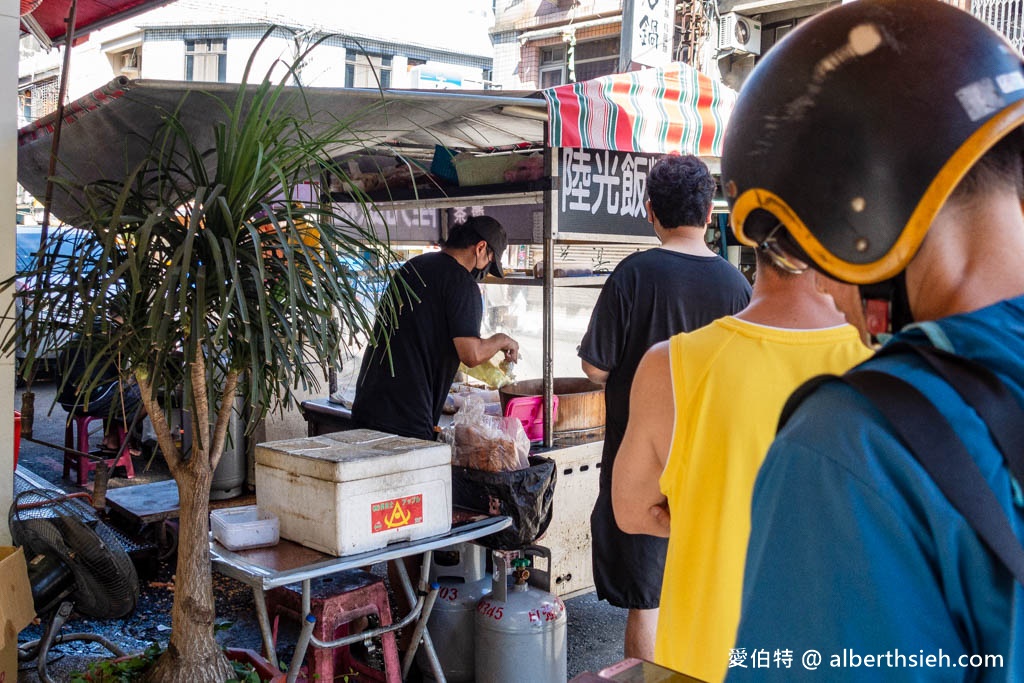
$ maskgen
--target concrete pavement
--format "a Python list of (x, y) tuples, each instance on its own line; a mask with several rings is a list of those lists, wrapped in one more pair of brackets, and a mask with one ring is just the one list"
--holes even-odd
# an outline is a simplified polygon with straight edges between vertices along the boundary
[[(584, 671), (596, 671), (621, 659), (625, 612), (599, 600), (591, 593), (566, 600), (568, 619), (568, 672), (570, 678)], [(173, 594), (173, 566), (161, 561), (150, 576), (143, 576), (139, 603), (133, 615), (121, 620), (73, 619), (64, 630), (102, 633), (129, 652), (140, 651), (154, 640), (165, 643), (170, 632), (170, 607)], [(218, 633), (218, 641), (227, 646), (260, 649), (260, 636), (254, 615), (251, 591), (243, 584), (214, 573), (218, 620), (225, 625)], [(67, 491), (81, 491), (72, 481), (62, 479), (62, 453), (54, 448), (22, 440), (19, 463), (37, 476)], [(34, 438), (53, 444), (63, 444), (65, 413), (59, 405), (49, 411), (56, 391), (52, 383), (38, 382), (34, 383), (35, 409)], [(55, 681), (67, 681), (73, 671), (82, 671), (90, 661), (109, 657), (108, 653), (99, 645), (79, 642), (55, 646), (48, 669), (50, 677)], [(131, 481), (118, 476), (110, 479), (109, 488), (166, 480), (170, 476), (158, 456), (147, 468), (146, 458), (137, 457), (134, 463), (137, 477)], [(284, 631), (279, 642), (279, 654), (288, 657), (295, 637)], [(38, 681), (34, 663), (23, 665), (30, 668), (20, 672), (18, 680), (27, 683)], [(19, 640), (23, 642), (41, 636), (40, 626), (31, 626), (22, 632)], [(21, 406), (22, 388), (14, 399), (16, 408)]]

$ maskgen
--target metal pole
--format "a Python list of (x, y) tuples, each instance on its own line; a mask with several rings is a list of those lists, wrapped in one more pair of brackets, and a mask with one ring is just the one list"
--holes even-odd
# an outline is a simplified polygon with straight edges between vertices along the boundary
[[(337, 357), (328, 360), (328, 396), (333, 396), (338, 390), (338, 370), (343, 368), (342, 351), (339, 347), (335, 352)], [(320, 209), (329, 211), (333, 202), (330, 192), (331, 177), (329, 172), (322, 170), (320, 174), (320, 182), (318, 195), (317, 199)], [(297, 50), (298, 48), (299, 35), (295, 36)]]
[[(286, 678), (286, 683), (295, 683), (304, 660), (306, 650), (316, 623), (316, 617), (307, 613), (304, 618), (296, 644), (292, 661), (290, 663)], [(304, 583), (308, 583), (307, 579)]]
[[(77, 0), (72, 0), (66, 21), (65, 44), (62, 68), (58, 89), (57, 113), (51, 147), (43, 206), (43, 215), (40, 236), (40, 245), (37, 255), (37, 260), (43, 253), (48, 231), (53, 190), (53, 177), (56, 172), (56, 166), (65, 107), (64, 103), (67, 91), (67, 81), (69, 76), (71, 51), (74, 41), (77, 10)], [(38, 365), (33, 363), (33, 368), (26, 380), (26, 390), (22, 396), (22, 436), (31, 437), (33, 433), (34, 413), (34, 393), (31, 388)], [(48, 288), (49, 280), (49, 267), (42, 274), (42, 287), (35, 287), (32, 298), (32, 307), (37, 313), (42, 290)], [(32, 324), (29, 329), (29, 349), (33, 348), (38, 337), (39, 324)]]
[(41, 229), (41, 244), (45, 243), (50, 219), (50, 206), (52, 201), (53, 187), (53, 178), (55, 174), (65, 108), (64, 104), (67, 92), (67, 82), (69, 77), (71, 52), (75, 37), (75, 29), (77, 9), (77, 0), (72, 0), (69, 10), (64, 45), (65, 49), (63, 57), (62, 71), (58, 89), (57, 116), (55, 122), (48, 168), (48, 174), (44, 196), (43, 217)]
[(311, 579), (302, 579), (301, 608), (303, 619), (293, 654), (287, 673), (286, 683), (295, 683), (300, 669), (304, 660), (306, 652), (316, 621), (315, 616), (311, 614)]
[[(262, 587), (252, 586), (255, 610), (263, 644), (267, 659), (272, 666), (277, 667), (278, 663), (274, 639), (264, 592)], [(160, 529), (164, 529), (162, 523)]]
[[(446, 679), (437, 656), (429, 631), (425, 629), (421, 633), (419, 639), (411, 640), (403, 662), (403, 671), (407, 671), (406, 667), (411, 664), (421, 643), (429, 664), (434, 680), (440, 683), (444, 683)], [(392, 561), (399, 578), (399, 582), (410, 605), (416, 603), (418, 610), (424, 609), (430, 594), (417, 596), (403, 561), (400, 558)], [(424, 586), (424, 576), (429, 576), (429, 568), (420, 578), (420, 586)], [(419, 619), (425, 624), (426, 620), (421, 610)], [(436, 601), (437, 589), (431, 591)], [(429, 567), (426, 555), (423, 563)], [(426, 616), (429, 617), (429, 611)]]
[(543, 407), (544, 411), (543, 434), (543, 445), (551, 448), (553, 441), (553, 410), (552, 406), (553, 386), (553, 356), (554, 346), (553, 337), (554, 315), (554, 266), (553, 203), (556, 199), (555, 157), (550, 144), (548, 129), (545, 125), (544, 136), (544, 176), (550, 184), (544, 191), (543, 226), (544, 235), (543, 252), (544, 273), (543, 292)]
[[(410, 647), (402, 663), (402, 676), (403, 680), (407, 678), (416, 654), (418, 644), (426, 637), (425, 631), (429, 617), (435, 603), (439, 589), (439, 583), (435, 581), (431, 584), (430, 589), (426, 595), (421, 614), (415, 625), (410, 641)], [(435, 675), (435, 680), (444, 683), (445, 678), (432, 645), (430, 649), (423, 647)]]

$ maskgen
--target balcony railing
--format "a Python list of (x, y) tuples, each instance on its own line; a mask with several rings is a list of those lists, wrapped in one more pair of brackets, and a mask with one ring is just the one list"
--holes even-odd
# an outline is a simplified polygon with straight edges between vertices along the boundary
[(994, 28), (1005, 36), (1020, 53), (1024, 48), (1024, 0), (971, 0), (967, 2), (953, 2), (949, 3), (965, 8), (980, 19)]

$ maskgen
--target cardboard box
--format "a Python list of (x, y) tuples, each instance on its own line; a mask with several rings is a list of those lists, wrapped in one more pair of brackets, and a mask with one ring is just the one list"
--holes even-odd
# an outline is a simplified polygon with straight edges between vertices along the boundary
[(9, 546), (0, 546), (0, 628), (0, 683), (15, 683), (18, 679), (18, 661), (17, 657), (18, 633), (33, 620), (36, 615), (27, 573), (26, 559), (22, 549)]
[(520, 157), (516, 155), (506, 154), (476, 156), (469, 153), (461, 153), (452, 159), (457, 174), (459, 185), (462, 187), (505, 183), (504, 173), (513, 167)]
[(256, 448), (256, 493), (259, 508), (277, 516), (281, 537), (333, 555), (348, 555), (382, 548), (392, 542), (409, 541), (445, 533), (451, 529), (451, 452), (448, 444), (397, 436), (372, 430), (360, 429), (306, 438), (258, 444)]

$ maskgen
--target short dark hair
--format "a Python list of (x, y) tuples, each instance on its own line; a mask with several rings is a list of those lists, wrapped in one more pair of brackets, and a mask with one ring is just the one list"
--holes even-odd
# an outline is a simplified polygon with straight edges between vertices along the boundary
[(970, 168), (951, 194), (951, 198), (962, 202), (983, 196), (992, 189), (1014, 189), (1019, 199), (1024, 199), (1024, 164), (1021, 157), (1024, 152), (1024, 132), (1019, 127), (994, 145)]
[(801, 274), (790, 272), (778, 265), (767, 251), (761, 247), (754, 249), (756, 263), (758, 270), (763, 269), (770, 269), (774, 271), (779, 278), (786, 279), (800, 277)]
[(716, 184), (707, 166), (698, 158), (692, 155), (680, 156), (671, 155), (660, 158), (647, 176), (647, 196), (651, 203), (651, 210), (662, 226), (669, 229), (681, 226), (703, 227), (712, 205)]

